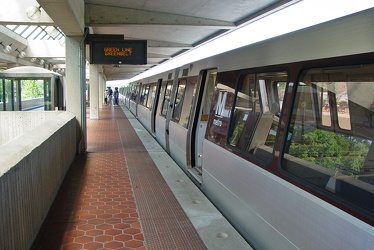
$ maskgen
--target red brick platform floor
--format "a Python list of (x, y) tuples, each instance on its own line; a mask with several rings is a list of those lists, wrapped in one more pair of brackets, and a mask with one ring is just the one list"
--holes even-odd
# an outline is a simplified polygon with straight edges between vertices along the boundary
[(31, 249), (67, 249), (135, 249), (139, 250), (148, 249), (207, 249), (164, 180), (120, 107), (105, 106), (100, 112), (100, 120), (87, 120), (87, 154), (77, 155), (64, 180), (47, 217)]

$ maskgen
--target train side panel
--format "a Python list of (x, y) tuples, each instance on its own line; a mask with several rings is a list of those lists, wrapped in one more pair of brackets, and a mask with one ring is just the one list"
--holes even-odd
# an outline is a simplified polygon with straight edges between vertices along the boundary
[(179, 166), (185, 170), (187, 169), (186, 155), (187, 155), (186, 149), (187, 141), (187, 129), (173, 122), (171, 122), (169, 127), (170, 149), (170, 156), (176, 161)]
[(137, 109), (138, 115), (138, 119), (146, 129), (150, 132), (151, 132), (151, 111), (145, 107), (141, 105), (138, 105)]
[[(178, 76), (179, 83), (187, 76), (200, 76), (194, 96), (193, 108), (188, 127), (172, 122), (178, 88), (177, 81), (160, 75), (151, 80), (163, 79), (165, 84), (155, 121), (155, 136), (158, 141), (248, 241), (254, 247), (260, 249), (371, 249), (374, 244), (374, 199), (373, 166), (374, 138), (374, 99), (370, 94), (374, 88), (373, 71), (374, 59), (374, 9), (252, 45), (186, 65), (177, 70), (187, 74)], [(200, 121), (207, 124), (205, 138), (199, 138)], [(199, 178), (190, 173), (190, 158), (194, 167), (199, 169)], [(212, 95), (203, 96), (204, 84), (212, 84), (210, 88)], [(139, 109), (140, 120), (151, 118)], [(209, 103), (209, 112), (202, 112), (203, 103)], [(331, 143), (324, 141), (327, 137), (338, 146), (331, 149)], [(167, 89), (166, 80), (173, 81), (173, 88)], [(213, 81), (209, 83), (207, 75), (210, 69)], [(166, 103), (161, 101), (164, 96), (168, 96)], [(187, 82), (185, 89), (192, 84)], [(344, 147), (345, 153), (339, 151)]]
[(214, 202), (255, 248), (262, 249), (366, 249), (374, 244), (374, 237), (373, 227), (351, 216), (337, 208), (296, 187), (253, 164), (227, 151), (204, 139), (204, 156), (203, 161), (204, 167), (203, 190)]

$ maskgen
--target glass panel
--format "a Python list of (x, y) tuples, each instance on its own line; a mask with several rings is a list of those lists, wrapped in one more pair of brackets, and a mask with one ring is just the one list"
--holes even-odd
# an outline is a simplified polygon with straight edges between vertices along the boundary
[(144, 106), (146, 106), (147, 101), (148, 97), (149, 89), (150, 86), (148, 85), (144, 85), (143, 84), (142, 89), (140, 97), (140, 104)]
[(179, 81), (178, 86), (177, 92), (175, 97), (175, 101), (173, 107), (173, 112), (172, 119), (177, 122), (180, 120), (184, 98), (186, 86), (186, 82), (188, 82), (184, 79)]
[(234, 111), (233, 120), (233, 129), (229, 135), (229, 141), (230, 145), (237, 147), (243, 150), (246, 150), (255, 127), (256, 123), (258, 120), (259, 116), (262, 112), (259, 100), (258, 86), (256, 86), (255, 79), (255, 75), (245, 75), (241, 81), (236, 97), (236, 101)]
[(188, 124), (195, 95), (196, 88), (197, 84), (197, 77), (189, 77), (191, 78), (181, 80), (178, 86), (178, 90), (176, 95), (176, 99), (173, 112), (173, 121), (174, 121), (186, 128), (188, 127)]
[(26, 38), (28, 38), (37, 27), (33, 26), (29, 26), (27, 30), (23, 32), (22, 36)]
[(3, 111), (4, 109), (4, 102), (5, 100), (4, 89), (5, 91), (4, 86), (4, 80), (2, 79), (0, 79), (0, 111)]
[(137, 86), (132, 86), (131, 94), (130, 99), (134, 101), (136, 101), (137, 94), (136, 87)]
[(25, 30), (25, 29), (28, 27), (24, 25), (20, 25), (13, 31), (18, 34), (22, 34)]
[[(299, 84), (293, 110), (288, 139), (282, 164), (284, 170), (315, 186), (335, 194), (344, 199), (374, 213), (374, 146), (372, 142), (374, 137), (374, 88), (374, 65), (358, 65), (353, 67), (313, 69), (305, 71), (301, 80), (303, 84)], [(330, 116), (318, 115), (321, 108), (316, 100), (322, 96), (328, 98)], [(331, 123), (331, 127), (320, 126)], [(330, 118), (329, 122), (321, 120)], [(323, 110), (322, 114), (328, 112)], [(323, 103), (327, 104), (324, 98)]]
[(338, 81), (336, 84), (336, 99), (338, 115), (338, 124), (340, 128), (348, 130), (351, 130), (351, 125), (349, 109), (347, 105), (348, 105), (347, 83), (343, 82), (339, 83)]
[(20, 107), (21, 105), (20, 87), (20, 80), (14, 80), (13, 83), (13, 98), (14, 102), (13, 109), (14, 111), (18, 111), (22, 109)]
[(166, 89), (165, 87), (164, 97), (162, 102), (162, 106), (161, 115), (166, 117), (167, 112), (170, 104), (170, 99), (172, 87), (172, 81), (169, 81), (167, 84)]
[(229, 141), (230, 145), (249, 153), (264, 161), (270, 161), (272, 158), (272, 153), (275, 146), (275, 140), (278, 132), (278, 128), (280, 109), (280, 105), (283, 101), (287, 77), (286, 72), (271, 72), (273, 73), (251, 74), (241, 77), (240, 86), (237, 93), (231, 128), (229, 134)]
[(317, 90), (319, 90), (320, 91), (321, 103), (319, 110), (321, 114), (321, 121), (323, 126), (331, 127), (332, 123), (331, 122), (330, 103), (330, 98), (326, 87), (321, 87), (317, 86)]
[(51, 93), (51, 84), (49, 78), (48, 80), (44, 80), (44, 110), (52, 110)]
[(150, 88), (149, 99), (148, 97), (147, 108), (149, 108), (151, 111), (153, 108), (153, 106), (156, 95), (157, 85), (155, 84), (151, 84)]
[(13, 106), (12, 89), (12, 81), (8, 79), (6, 79), (5, 82), (5, 110), (7, 111), (11, 111), (13, 110)]

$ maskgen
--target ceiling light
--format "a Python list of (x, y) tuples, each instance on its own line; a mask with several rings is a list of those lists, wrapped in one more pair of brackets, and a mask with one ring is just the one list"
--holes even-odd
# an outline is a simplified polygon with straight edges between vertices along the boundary
[(18, 57), (20, 58), (24, 58), (26, 55), (27, 54), (23, 51), (19, 51), (18, 48), (14, 51), (17, 51), (19, 53)]
[(27, 17), (32, 20), (38, 20), (40, 18), (41, 14), (41, 6), (37, 7), (35, 6), (31, 6), (27, 8), (26, 13)]
[(8, 53), (11, 52), (12, 48), (11, 47), (12, 44), (8, 45), (4, 45), (1, 41), (0, 43), (3, 47), (3, 51), (4, 53)]
[(59, 31), (53, 26), (48, 26), (46, 29), (47, 34), (53, 38), (55, 38), (59, 33)]

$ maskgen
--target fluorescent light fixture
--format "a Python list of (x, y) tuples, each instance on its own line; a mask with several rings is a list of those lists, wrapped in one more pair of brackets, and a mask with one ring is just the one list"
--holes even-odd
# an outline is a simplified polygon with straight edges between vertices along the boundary
[(20, 58), (24, 58), (26, 55), (27, 54), (23, 51), (18, 50), (18, 47), (15, 51), (19, 53), (18, 57)]
[(26, 14), (29, 19), (34, 20), (38, 20), (40, 18), (41, 14), (41, 6), (37, 7), (35, 6), (31, 6), (26, 9)]
[(11, 52), (12, 48), (11, 47), (12, 44), (8, 45), (4, 45), (3, 42), (0, 42), (0, 46), (1, 44), (3, 48), (3, 52), (7, 54)]
[(125, 84), (184, 65), (196, 61), (218, 54), (241, 47), (308, 27), (335, 19), (374, 7), (374, 0), (362, 0), (358, 1), (348, 0), (303, 0), (253, 22), (241, 26), (232, 31), (210, 41), (171, 59), (129, 80), (122, 80)]

